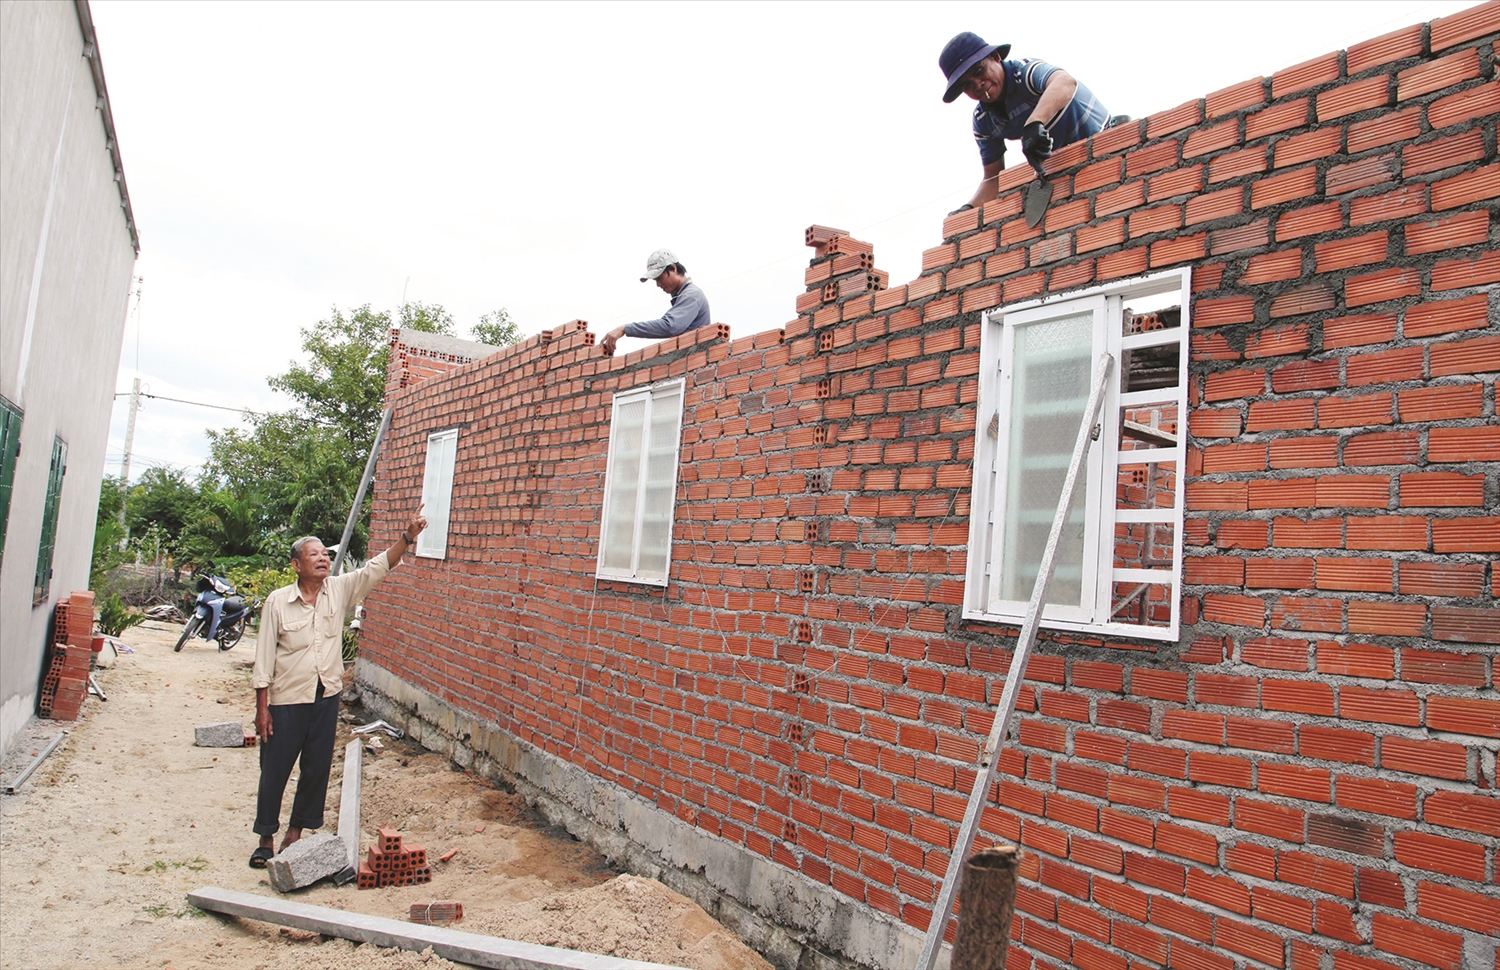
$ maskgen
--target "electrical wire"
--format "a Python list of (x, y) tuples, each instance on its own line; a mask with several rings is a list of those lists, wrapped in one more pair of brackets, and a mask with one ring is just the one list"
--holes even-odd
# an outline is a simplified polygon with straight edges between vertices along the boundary
[[(251, 410), (247, 408), (240, 408), (197, 402), (141, 392), (139, 397), (178, 403), (229, 411), (256, 417), (264, 417), (265, 413)], [(113, 395), (117, 398), (132, 395), (132, 391), (121, 391)]]

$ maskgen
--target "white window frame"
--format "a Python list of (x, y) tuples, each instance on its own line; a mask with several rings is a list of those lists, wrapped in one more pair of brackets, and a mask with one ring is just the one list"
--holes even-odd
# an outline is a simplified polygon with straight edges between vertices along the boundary
[[(676, 492), (680, 462), (681, 431), (685, 396), (685, 380), (680, 378), (614, 394), (612, 405), (608, 458), (603, 489), (596, 568), (597, 579), (631, 582), (664, 587), (668, 585), (671, 570), (672, 536), (675, 525)], [(642, 533), (647, 497), (648, 449), (653, 423), (670, 421), (672, 448), (671, 502), (666, 521), (666, 558), (659, 574), (641, 564)], [(621, 457), (627, 447), (635, 448), (638, 467), (634, 508), (629, 511), (634, 525), (629, 569), (608, 568), (604, 565), (609, 551), (606, 547), (609, 537), (608, 525), (620, 499), (616, 485), (621, 481), (619, 467)], [(639, 442), (627, 443), (619, 440), (620, 408), (637, 401), (644, 401), (645, 407)], [(661, 399), (670, 397), (675, 393), (678, 404), (675, 409), (661, 403)]]
[[(1000, 561), (1004, 527), (996, 510), (1004, 508), (1012, 376), (1001, 371), (1013, 351), (1016, 326), (1092, 311), (1095, 319), (1091, 362), (1107, 351), (1112, 357), (1101, 408), (1099, 438), (1090, 445), (1086, 467), (1080, 471), (1079, 488), (1087, 488), (1081, 605), (1048, 605), (1039, 622), (1045, 628), (1151, 640), (1174, 640), (1179, 636), (1182, 588), (1183, 537), (1191, 283), (1191, 269), (1184, 268), (1003, 307), (986, 313), (982, 323), (979, 391), (964, 618), (1016, 625), (1024, 620), (1027, 601), (1001, 600)], [(1118, 445), (1121, 407), (1175, 404), (1178, 416), (1176, 446), (1129, 450), (1127, 465), (1175, 462), (1174, 490), (1170, 509), (1116, 509), (1116, 493), (1122, 453)], [(1166, 569), (1118, 568), (1114, 565), (1115, 527), (1127, 523), (1163, 523), (1173, 525), (1172, 566)], [(1127, 351), (1176, 343), (1179, 348), (1177, 386), (1124, 393), (1121, 389), (1120, 366)], [(1170, 588), (1170, 623), (1164, 627), (1111, 621), (1114, 583), (1151, 584)], [(1181, 318), (1179, 327), (1124, 336), (1123, 310), (1130, 299), (1174, 295), (1180, 298)], [(998, 438), (987, 433), (992, 417), (998, 422)]]
[(451, 507), (459, 429), (451, 428), (429, 434), (424, 469), (422, 497), (423, 513), (430, 524), (418, 536), (415, 555), (422, 558), (445, 559), (451, 515)]

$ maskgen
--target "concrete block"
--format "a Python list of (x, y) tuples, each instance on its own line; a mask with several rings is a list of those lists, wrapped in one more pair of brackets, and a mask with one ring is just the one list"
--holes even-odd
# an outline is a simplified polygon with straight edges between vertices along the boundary
[(240, 721), (226, 721), (195, 726), (195, 745), (206, 747), (244, 747), (244, 733)]
[(278, 892), (284, 893), (308, 886), (324, 878), (336, 875), (349, 865), (347, 849), (343, 840), (333, 833), (321, 833), (304, 837), (273, 858), (266, 867), (271, 884)]

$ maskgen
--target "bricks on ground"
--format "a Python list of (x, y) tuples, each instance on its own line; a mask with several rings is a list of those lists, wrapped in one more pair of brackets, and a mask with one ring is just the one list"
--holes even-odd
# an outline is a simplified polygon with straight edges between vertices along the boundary
[(59, 600), (54, 610), (53, 638), (47, 659), (48, 664), (39, 695), (38, 712), (44, 718), (69, 721), (78, 719), (88, 688), (88, 678), (93, 655), (94, 595), (92, 591), (74, 591), (70, 596)]
[[(1048, 166), (1055, 193), (1044, 224), (1029, 230), (1020, 212), (1026, 166), (1004, 173), (996, 201), (948, 218), (917, 279), (890, 287), (858, 240), (813, 226), (807, 288), (784, 326), (734, 337), (722, 324), (607, 360), (577, 322), (476, 361), (394, 356), (388, 398), (397, 415), (379, 465), (372, 542), (392, 541), (421, 494), (427, 434), (461, 425), (446, 559), (410, 562), (369, 596), (360, 659), (734, 846), (759, 863), (798, 872), (841, 900), (924, 930), (1017, 631), (962, 617), (982, 311), (1175, 267), (1192, 268), (1182, 636), (1174, 643), (1049, 634), (1038, 644), (981, 833), (1024, 848), (1011, 970), (1067, 965), (1475, 970), (1493, 957), (1500, 816), (1494, 763), (1500, 728), (1495, 659), (1500, 643), (1500, 429), (1495, 412), (1500, 350), (1498, 3), (1488, 3), (1210, 94), (1059, 150)], [(671, 377), (687, 380), (670, 586), (593, 581), (612, 394)]]
[[(403, 847), (401, 834), (397, 830), (382, 826), (377, 832), (376, 844), (370, 847), (366, 858), (360, 865), (357, 875), (357, 888), (364, 889), (419, 885), (431, 882), (431, 869), (424, 847), (412, 845)], [(448, 919), (457, 919), (462, 914), (459, 906), (458, 916), (449, 916)]]

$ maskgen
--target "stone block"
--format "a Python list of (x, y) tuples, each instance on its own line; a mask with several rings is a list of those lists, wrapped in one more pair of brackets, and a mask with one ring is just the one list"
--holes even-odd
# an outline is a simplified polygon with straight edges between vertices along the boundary
[(336, 875), (349, 865), (345, 842), (333, 833), (322, 833), (304, 837), (270, 860), (267, 869), (271, 884), (278, 892), (285, 893), (308, 886), (324, 878)]
[(226, 721), (195, 726), (195, 745), (206, 747), (244, 747), (244, 733), (240, 721)]

